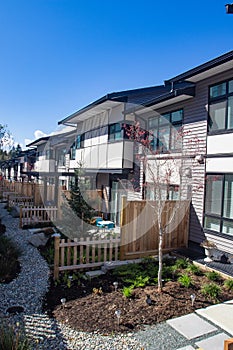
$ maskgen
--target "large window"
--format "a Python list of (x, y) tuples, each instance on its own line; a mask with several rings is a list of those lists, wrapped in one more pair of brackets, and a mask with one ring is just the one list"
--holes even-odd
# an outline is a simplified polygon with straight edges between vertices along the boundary
[(182, 148), (182, 143), (179, 131), (182, 127), (183, 113), (183, 109), (175, 111), (154, 117), (149, 118), (148, 123), (149, 134), (150, 140), (150, 145), (153, 150), (160, 150), (161, 152), (165, 152), (171, 150), (178, 150)]
[(221, 175), (207, 175), (206, 182), (206, 187), (205, 210), (205, 216), (204, 225), (205, 229), (224, 234), (233, 235), (233, 174), (223, 174)]
[[(146, 199), (149, 200), (179, 200), (180, 198), (179, 186), (177, 185), (166, 185), (158, 184), (159, 188), (156, 189), (154, 184), (150, 183), (148, 183), (146, 187)], [(159, 192), (160, 194), (160, 195), (158, 194)]]
[(233, 80), (228, 80), (230, 81), (225, 81), (214, 85), (209, 87), (209, 131), (214, 133), (223, 132), (227, 130), (233, 129)]

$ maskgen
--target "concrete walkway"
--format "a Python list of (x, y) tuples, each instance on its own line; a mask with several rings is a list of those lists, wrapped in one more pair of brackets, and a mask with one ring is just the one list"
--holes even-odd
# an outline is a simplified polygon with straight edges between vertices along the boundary
[(173, 319), (167, 321), (167, 324), (171, 327), (177, 332), (182, 335), (187, 339), (187, 346), (179, 348), (179, 350), (191, 350), (195, 349), (200, 348), (204, 350), (224, 350), (224, 340), (232, 338), (232, 344), (233, 342), (233, 300), (221, 304), (213, 305), (209, 307), (203, 309), (199, 309), (194, 313), (184, 316)]

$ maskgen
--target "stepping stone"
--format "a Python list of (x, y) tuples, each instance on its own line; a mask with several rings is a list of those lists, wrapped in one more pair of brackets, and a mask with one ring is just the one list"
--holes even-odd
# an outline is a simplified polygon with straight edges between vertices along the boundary
[(188, 339), (192, 339), (206, 334), (217, 330), (217, 328), (213, 326), (209, 323), (198, 316), (196, 314), (192, 313), (193, 314), (190, 314), (173, 319), (167, 321), (168, 324), (181, 334)]
[(229, 337), (228, 335), (224, 333), (221, 333), (216, 335), (200, 341), (196, 342), (196, 345), (205, 350), (220, 350), (224, 348), (224, 340), (229, 339)]
[(92, 270), (94, 271), (89, 271), (84, 274), (90, 279), (97, 277), (98, 277), (105, 274), (102, 270)]
[(176, 350), (196, 350), (191, 346), (190, 345), (183, 347)]
[(233, 336), (233, 302), (232, 300), (225, 303), (210, 306), (204, 309), (202, 309), (196, 310), (196, 312), (208, 320), (209, 320)]

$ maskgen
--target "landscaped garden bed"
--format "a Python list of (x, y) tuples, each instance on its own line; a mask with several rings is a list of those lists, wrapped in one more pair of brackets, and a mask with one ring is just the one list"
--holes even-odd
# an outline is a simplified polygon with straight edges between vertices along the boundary
[(76, 330), (91, 332), (95, 331), (104, 334), (109, 334), (113, 332), (124, 332), (137, 330), (145, 325), (155, 324), (171, 318), (191, 313), (196, 309), (205, 307), (215, 303), (222, 302), (233, 298), (233, 280), (226, 281), (220, 275), (214, 272), (204, 272), (187, 260), (183, 259), (165, 259), (163, 271), (164, 286), (162, 294), (157, 292), (156, 280), (158, 267), (157, 262), (152, 259), (146, 259), (140, 264), (130, 264), (111, 271), (104, 275), (88, 280), (83, 272), (61, 274), (59, 282), (55, 282), (51, 279), (50, 289), (44, 300), (44, 308), (52, 317)]

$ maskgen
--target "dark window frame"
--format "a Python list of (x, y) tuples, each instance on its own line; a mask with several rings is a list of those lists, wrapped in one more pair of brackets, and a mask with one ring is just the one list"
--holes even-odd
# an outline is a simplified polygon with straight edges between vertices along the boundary
[[(203, 226), (204, 232), (208, 232), (214, 235), (220, 236), (229, 239), (233, 240), (233, 234), (223, 232), (223, 223), (225, 222), (229, 222), (233, 224), (233, 218), (229, 218), (225, 216), (224, 215), (224, 200), (225, 194), (226, 180), (226, 176), (233, 176), (233, 173), (207, 173), (206, 176), (205, 192), (204, 209), (203, 222)], [(206, 212), (207, 189), (207, 186), (208, 176), (212, 176), (221, 177), (222, 179), (222, 184), (221, 203), (221, 207), (220, 214), (210, 213), (212, 212)], [(218, 220), (220, 222), (220, 226), (219, 231), (215, 231), (205, 227), (205, 224), (206, 218), (210, 218)]]
[[(118, 122), (110, 124), (109, 123), (108, 130), (108, 140), (109, 142), (113, 142), (122, 141), (129, 138), (127, 135), (127, 124), (126, 124), (122, 122)], [(117, 136), (120, 132), (121, 135), (120, 138)]]
[[(172, 132), (173, 128), (177, 127), (182, 128), (183, 124), (184, 116), (184, 112), (183, 108), (180, 108), (161, 114), (162, 118), (169, 115), (169, 119), (167, 125), (164, 120), (160, 126), (160, 115), (156, 116), (149, 117), (148, 119), (148, 128), (150, 140), (150, 144), (152, 148), (152, 150), (156, 151), (157, 150), (163, 153), (170, 152), (176, 152), (181, 150), (182, 146), (177, 148), (173, 148), (172, 145), (172, 139), (173, 141)], [(168, 148), (161, 146), (161, 140), (159, 140), (159, 133), (162, 127), (166, 127), (168, 125), (169, 127), (169, 144)], [(181, 112), (182, 113), (182, 117), (180, 121), (176, 121), (172, 122), (172, 115), (177, 112)], [(158, 128), (150, 128), (149, 124), (152, 119), (157, 119), (157, 124)], [(155, 136), (154, 131), (158, 132), (157, 133), (157, 136)], [(153, 143), (156, 138), (156, 144)]]
[[(231, 78), (223, 80), (213, 84), (209, 85), (208, 90), (208, 134), (211, 135), (219, 134), (232, 133), (233, 131), (233, 127), (229, 128), (227, 127), (228, 121), (229, 116), (228, 115), (229, 97), (233, 97), (233, 91), (229, 93), (229, 85), (230, 81), (233, 81), (233, 77), (231, 77)], [(226, 102), (225, 115), (225, 126), (223, 129), (211, 130), (210, 123), (212, 119), (211, 120), (210, 111), (210, 106), (221, 102)], [(212, 87), (223, 84), (224, 83), (226, 83), (226, 93), (220, 96), (215, 97), (211, 97), (210, 95), (210, 91)]]

